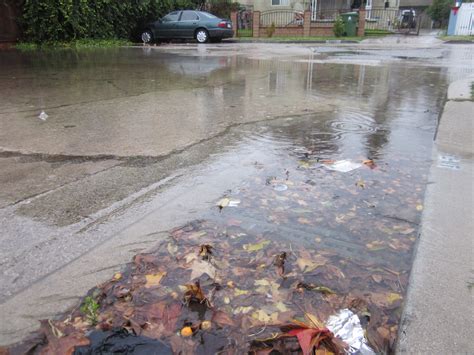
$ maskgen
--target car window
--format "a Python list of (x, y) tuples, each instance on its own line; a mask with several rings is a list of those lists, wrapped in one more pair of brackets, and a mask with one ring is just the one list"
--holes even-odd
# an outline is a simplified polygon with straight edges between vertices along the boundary
[(193, 11), (183, 11), (181, 18), (181, 21), (188, 21), (199, 20), (199, 18), (197, 14)]
[(213, 18), (217, 18), (217, 17), (209, 13), (205, 12), (200, 12), (200, 14), (208, 18), (215, 19)]
[(179, 16), (179, 11), (174, 11), (176, 12), (172, 12), (163, 17), (162, 21), (164, 22), (177, 21)]

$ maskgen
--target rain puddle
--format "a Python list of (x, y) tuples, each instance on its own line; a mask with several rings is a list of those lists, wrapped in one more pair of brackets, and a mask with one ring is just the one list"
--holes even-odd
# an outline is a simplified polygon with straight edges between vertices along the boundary
[[(104, 341), (112, 336), (129, 344), (151, 342), (157, 338), (164, 350), (176, 353), (267, 353), (271, 351), (296, 352), (304, 346), (297, 334), (304, 331), (319, 348), (336, 353), (345, 351), (344, 344), (328, 333), (325, 324), (330, 316), (346, 308), (355, 314), (366, 331), (368, 345), (377, 352), (391, 353), (396, 338), (422, 206), (423, 193), (429, 161), (417, 155), (380, 153), (381, 143), (387, 141), (388, 128), (350, 110), (338, 114), (339, 121), (330, 116), (319, 117), (312, 115), (243, 126), (240, 131), (246, 134), (242, 144), (251, 143), (266, 155), (265, 163), (254, 161), (256, 174), (228, 191), (203, 218), (169, 232), (170, 236), (150, 253), (137, 255), (125, 270), (90, 292), (81, 307), (61, 319), (43, 323), (43, 331), (48, 340), (47, 351), (61, 353), (76, 347), (85, 353), (108, 345)], [(343, 142), (356, 137), (362, 142), (359, 146), (353, 141), (351, 153), (344, 152)]]
[[(338, 96), (331, 111), (236, 125), (228, 134), (237, 133), (243, 137), (238, 144), (259, 148), (266, 159), (253, 162), (255, 174), (224, 192), (213, 208), (196, 220), (169, 232), (169, 237), (148, 253), (137, 255), (125, 269), (91, 291), (78, 307), (56, 320), (43, 322), (41, 330), (33, 340), (12, 348), (14, 353), (33, 349), (53, 353), (91, 353), (126, 347), (131, 351), (151, 346), (163, 353), (203, 354), (228, 353), (297, 353), (318, 349), (317, 354), (355, 352), (367, 342), (367, 349), (383, 353), (393, 353), (421, 214), (437, 114), (441, 103), (444, 82), (437, 73), (399, 66), (375, 68), (362, 66), (307, 63), (307, 72), (293, 70), (294, 64), (260, 67), (269, 93), (281, 95), (290, 83), (304, 92), (308, 102)], [(330, 316), (353, 315), (356, 322), (349, 332), (354, 338), (357, 327), (364, 329), (366, 336), (347, 345), (328, 330)]]

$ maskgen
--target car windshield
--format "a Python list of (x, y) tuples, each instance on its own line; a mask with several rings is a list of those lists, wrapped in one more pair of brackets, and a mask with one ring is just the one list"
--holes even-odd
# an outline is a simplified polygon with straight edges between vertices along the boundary
[(199, 14), (200, 14), (208, 18), (214, 19), (212, 18), (217, 18), (217, 17), (209, 13), (205, 12), (199, 12)]

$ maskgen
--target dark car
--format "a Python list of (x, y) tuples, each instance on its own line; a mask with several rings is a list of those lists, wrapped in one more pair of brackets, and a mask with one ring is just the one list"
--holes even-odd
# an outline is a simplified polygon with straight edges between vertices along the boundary
[(201, 11), (183, 10), (185, 11), (174, 11), (168, 14), (161, 19), (147, 25), (142, 34), (141, 38), (144, 43), (149, 43), (154, 41), (159, 42), (163, 40), (176, 39), (195, 39), (200, 43), (205, 43), (209, 41), (219, 42), (224, 38), (228, 38), (233, 37), (232, 23), (227, 20), (219, 18), (209, 13)]

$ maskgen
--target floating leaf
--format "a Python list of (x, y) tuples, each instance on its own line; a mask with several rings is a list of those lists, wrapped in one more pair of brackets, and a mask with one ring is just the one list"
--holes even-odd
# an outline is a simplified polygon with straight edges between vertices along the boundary
[(215, 278), (216, 274), (216, 269), (211, 263), (204, 261), (196, 259), (196, 261), (195, 259), (190, 267), (192, 271), (191, 274), (190, 280), (193, 280), (200, 277), (201, 275), (206, 274), (211, 278)]
[(259, 320), (261, 322), (268, 324), (273, 324), (278, 322), (278, 312), (275, 312), (269, 315), (264, 311), (262, 310), (258, 310), (252, 314), (252, 318)]
[(320, 256), (316, 256), (314, 260), (309, 259), (305, 258), (298, 258), (297, 263), (297, 264), (302, 272), (310, 272), (314, 270), (318, 267), (323, 266), (326, 264), (327, 260), (326, 258)]
[(389, 293), (387, 299), (389, 303), (393, 303), (401, 299), (402, 299), (401, 295), (396, 293)]
[(155, 274), (149, 274), (145, 275), (146, 280), (145, 287), (148, 288), (160, 286), (159, 285), (162, 279), (167, 273), (167, 272), (162, 271), (164, 272), (153, 273)]
[(239, 306), (234, 310), (234, 314), (246, 314), (253, 310), (253, 307), (251, 306)]
[(224, 198), (219, 201), (218, 201), (216, 205), (221, 209), (228, 206), (229, 205), (230, 199), (228, 198)]
[(174, 256), (178, 250), (178, 246), (174, 243), (173, 242), (169, 242), (167, 245), (167, 250), (169, 253), (169, 254)]
[(243, 290), (236, 288), (234, 290), (235, 297), (236, 296), (246, 295), (250, 293), (248, 290)]
[(242, 248), (248, 252), (251, 252), (258, 251), (270, 244), (270, 241), (266, 240), (262, 241), (262, 242), (254, 244), (244, 244)]

